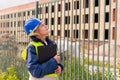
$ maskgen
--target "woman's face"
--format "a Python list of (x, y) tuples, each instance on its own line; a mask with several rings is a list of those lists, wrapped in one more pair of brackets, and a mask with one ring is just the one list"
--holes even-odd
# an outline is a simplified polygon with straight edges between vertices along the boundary
[(49, 32), (49, 31), (48, 27), (44, 24), (43, 23), (39, 25), (38, 28), (38, 33), (42, 36), (47, 36)]

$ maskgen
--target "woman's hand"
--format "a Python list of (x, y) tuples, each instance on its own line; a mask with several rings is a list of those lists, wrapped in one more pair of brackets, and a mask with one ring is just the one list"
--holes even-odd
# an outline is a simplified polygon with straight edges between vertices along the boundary
[(61, 74), (61, 72), (62, 70), (60, 66), (58, 66), (58, 67), (54, 72), (57, 74)]
[(60, 55), (55, 55), (54, 58), (57, 62), (58, 63), (60, 63), (61, 59), (60, 60)]

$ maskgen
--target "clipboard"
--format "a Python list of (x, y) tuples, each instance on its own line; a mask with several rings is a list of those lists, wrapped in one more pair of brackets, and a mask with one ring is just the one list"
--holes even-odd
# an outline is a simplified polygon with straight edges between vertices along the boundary
[(57, 45), (54, 43), (49, 44), (44, 46), (38, 46), (38, 53), (39, 63), (41, 63), (45, 62), (56, 55), (57, 53)]

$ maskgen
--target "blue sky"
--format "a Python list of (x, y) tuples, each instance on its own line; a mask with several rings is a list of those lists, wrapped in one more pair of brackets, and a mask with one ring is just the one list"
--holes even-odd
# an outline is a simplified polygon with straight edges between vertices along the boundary
[(0, 9), (2, 9), (15, 6), (27, 3), (37, 1), (39, 0), (3, 0), (1, 1), (0, 2)]

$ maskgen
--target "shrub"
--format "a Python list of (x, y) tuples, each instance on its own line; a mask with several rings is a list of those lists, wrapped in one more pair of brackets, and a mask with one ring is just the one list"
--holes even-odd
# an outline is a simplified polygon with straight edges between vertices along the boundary
[(16, 74), (16, 71), (14, 67), (12, 66), (14, 65), (10, 66), (11, 67), (7, 68), (6, 72), (2, 72), (2, 69), (0, 72), (0, 79), (3, 80), (19, 80)]

